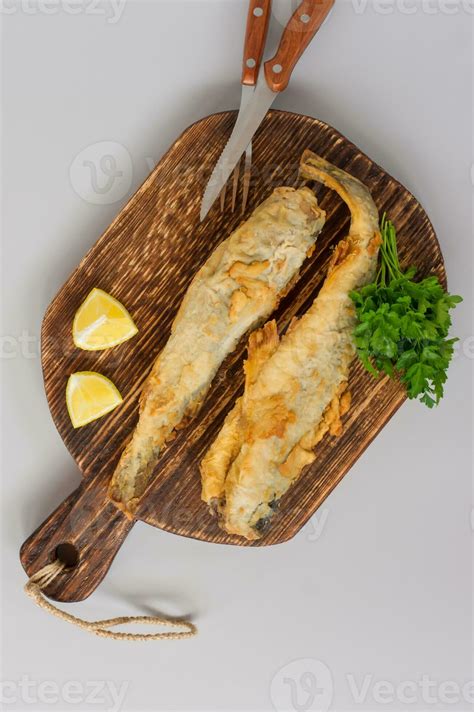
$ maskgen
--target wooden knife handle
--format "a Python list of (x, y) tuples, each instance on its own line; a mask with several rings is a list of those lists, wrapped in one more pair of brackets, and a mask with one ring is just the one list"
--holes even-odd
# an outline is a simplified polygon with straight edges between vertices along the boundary
[(333, 5), (335, 0), (303, 0), (291, 18), (283, 33), (277, 52), (273, 58), (265, 62), (265, 76), (269, 87), (275, 92), (283, 91), (288, 84), (292, 72), (299, 59), (323, 23)]
[(130, 520), (108, 499), (107, 490), (110, 473), (100, 473), (92, 478), (87, 478), (38, 528), (22, 545), (20, 553), (20, 560), (29, 577), (56, 558), (66, 562), (70, 567), (61, 572), (47, 588), (45, 592), (49, 597), (59, 601), (76, 601), (83, 600), (93, 592), (108, 571), (112, 561), (134, 522)]
[(260, 66), (263, 56), (271, 12), (271, 0), (250, 0), (247, 21), (244, 49), (242, 74), (241, 83), (245, 85), (255, 86), (257, 82)]

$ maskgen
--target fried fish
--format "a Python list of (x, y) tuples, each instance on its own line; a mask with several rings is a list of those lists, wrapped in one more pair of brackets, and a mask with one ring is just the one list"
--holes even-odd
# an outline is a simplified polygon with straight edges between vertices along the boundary
[(324, 284), (309, 310), (298, 319), (294, 319), (285, 335), (279, 340), (275, 322), (270, 322), (250, 337), (245, 372), (245, 391), (226, 419), (220, 432), (201, 463), (202, 497), (218, 514), (221, 527), (226, 531), (252, 540), (260, 537), (263, 526), (268, 523), (278, 502), (307, 465), (315, 460), (314, 448), (327, 431), (336, 436), (342, 431), (341, 416), (349, 409), (350, 397), (347, 385), (350, 364), (355, 354), (353, 335), (355, 312), (349, 293), (372, 280), (375, 274), (380, 239), (377, 209), (367, 188), (358, 180), (309, 151), (304, 151), (299, 172), (305, 179), (318, 181), (335, 190), (347, 204), (351, 212), (350, 232), (335, 248)]
[(124, 451), (113, 475), (108, 494), (116, 505), (132, 517), (146, 488), (163, 447), (175, 429), (198, 411), (217, 371), (225, 357), (232, 352), (243, 335), (265, 321), (297, 278), (301, 265), (314, 248), (315, 241), (324, 224), (325, 217), (311, 189), (282, 187), (275, 190), (232, 235), (218, 246), (192, 280), (172, 326), (170, 338), (156, 360), (144, 385), (140, 400), (139, 419), (131, 440)]

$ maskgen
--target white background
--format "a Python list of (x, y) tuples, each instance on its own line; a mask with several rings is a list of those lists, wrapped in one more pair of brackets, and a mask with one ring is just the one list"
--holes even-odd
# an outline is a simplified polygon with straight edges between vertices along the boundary
[[(238, 106), (241, 50), (247, 3), (242, 0), (127, 0), (119, 18), (110, 3), (74, 5), (74, 16), (66, 4), (18, 4), (5, 0), (3, 7), (3, 276), (5, 353), (3, 431), (3, 671), (5, 709), (112, 709), (108, 687), (91, 699), (90, 681), (128, 685), (122, 710), (217, 710), (326, 709), (343, 710), (470, 709), (449, 681), (462, 685), (471, 678), (472, 541), (471, 494), (472, 250), (472, 2), (337, 0), (332, 16), (298, 65), (288, 90), (275, 106), (311, 115), (331, 123), (411, 190), (421, 201), (432, 220), (444, 251), (451, 292), (464, 294), (465, 302), (455, 312), (453, 332), (461, 338), (459, 353), (451, 366), (445, 400), (433, 413), (415, 402), (404, 406), (365, 453), (308, 526), (289, 543), (274, 548), (252, 549), (211, 545), (166, 534), (141, 524), (135, 526), (102, 585), (88, 601), (67, 608), (78, 615), (98, 618), (157, 609), (169, 614), (191, 614), (201, 633), (194, 640), (140, 644), (102, 640), (55, 619), (34, 607), (21, 591), (26, 578), (17, 558), (20, 543), (78, 483), (81, 477), (51, 422), (43, 390), (37, 340), (44, 311), (61, 284), (178, 134), (202, 115)], [(118, 195), (102, 194), (98, 205), (89, 201), (98, 195), (70, 167), (81, 150), (94, 162), (101, 149), (87, 147), (105, 140), (125, 147), (123, 183)], [(408, 704), (401, 689), (384, 705), (377, 680), (396, 685), (410, 680)], [(418, 682), (424, 674), (437, 683), (429, 691), (435, 702), (424, 701)], [(313, 701), (304, 686), (304, 672), (315, 673), (319, 688)], [(15, 339), (24, 332), (36, 338), (23, 352)], [(67, 682), (76, 680), (83, 688), (71, 702)], [(276, 17), (286, 17), (285, 3), (276, 3)], [(359, 700), (351, 688), (351, 679), (358, 688), (367, 685)]]

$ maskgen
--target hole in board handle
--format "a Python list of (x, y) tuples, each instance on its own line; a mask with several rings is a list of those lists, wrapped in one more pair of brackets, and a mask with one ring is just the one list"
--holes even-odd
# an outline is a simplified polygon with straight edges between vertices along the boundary
[(55, 557), (68, 568), (74, 568), (79, 562), (79, 553), (76, 547), (72, 544), (68, 542), (59, 544), (56, 548), (55, 553)]

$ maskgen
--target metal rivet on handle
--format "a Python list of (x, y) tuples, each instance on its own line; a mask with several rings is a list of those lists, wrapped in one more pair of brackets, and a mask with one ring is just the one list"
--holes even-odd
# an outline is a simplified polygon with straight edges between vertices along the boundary
[(264, 13), (264, 10), (260, 7), (256, 7), (253, 11), (253, 15), (257, 17), (261, 17)]
[(307, 24), (310, 20), (311, 19), (309, 15), (307, 14), (302, 14), (300, 18), (301, 21), (305, 24)]
[(256, 60), (252, 58), (248, 58), (246, 62), (246, 66), (249, 68), (254, 68), (256, 65)]
[(282, 67), (280, 64), (276, 64), (274, 65), (273, 65), (272, 69), (275, 74), (277, 74), (281, 73), (283, 68)]

